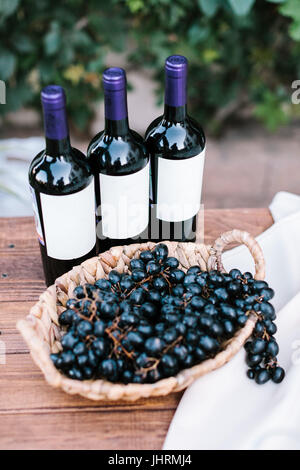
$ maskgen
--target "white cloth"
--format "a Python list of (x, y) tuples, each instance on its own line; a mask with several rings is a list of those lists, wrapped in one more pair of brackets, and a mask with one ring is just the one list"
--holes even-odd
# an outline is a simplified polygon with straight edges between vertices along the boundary
[[(164, 445), (164, 449), (212, 449), (216, 450), (227, 449), (247, 450), (262, 449), (300, 449), (300, 270), (300, 197), (292, 194), (281, 192), (274, 197), (270, 207), (275, 222), (273, 226), (256, 238), (263, 249), (266, 261), (266, 279), (276, 292), (273, 304), (277, 310), (277, 321), (278, 331), (276, 335), (280, 348), (279, 363), (285, 368), (286, 376), (283, 382), (278, 385), (270, 381), (264, 385), (258, 385), (246, 377), (245, 350), (241, 350), (230, 362), (221, 368), (198, 379), (185, 392), (172, 421)], [(238, 247), (225, 253), (223, 257), (225, 269), (237, 267), (244, 271), (253, 270), (254, 264), (245, 247)]]
[(17, 138), (12, 139), (0, 140), (0, 217), (33, 216), (31, 195), (29, 190), (28, 175), (28, 171), (30, 163), (38, 152), (44, 148), (44, 138), (40, 137), (32, 137), (23, 139)]

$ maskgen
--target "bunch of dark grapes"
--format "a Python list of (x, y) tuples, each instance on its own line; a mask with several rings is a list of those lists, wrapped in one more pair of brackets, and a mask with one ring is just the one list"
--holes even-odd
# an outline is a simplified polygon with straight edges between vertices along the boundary
[(276, 330), (274, 308), (269, 302), (275, 294), (265, 281), (255, 281), (250, 273), (242, 273), (237, 269), (232, 269), (228, 275), (216, 271), (204, 272), (197, 266), (190, 267), (186, 273), (180, 269), (178, 259), (168, 256), (168, 247), (163, 244), (157, 244), (153, 251), (143, 251), (138, 259), (132, 259), (127, 273), (122, 274), (112, 269), (107, 279), (99, 279), (94, 285), (88, 284), (77, 286), (74, 291), (74, 298), (67, 300), (66, 309), (60, 316), (59, 321), (66, 331), (61, 340), (62, 351), (50, 357), (57, 368), (68, 377), (80, 380), (100, 378), (113, 382), (132, 383), (150, 383), (175, 375), (181, 370), (190, 367), (216, 355), (239, 328), (243, 327), (252, 312), (258, 317), (252, 340), (246, 343), (248, 371), (248, 376), (261, 384), (270, 379), (278, 383), (284, 378), (284, 370), (277, 365), (278, 346), (274, 338)]

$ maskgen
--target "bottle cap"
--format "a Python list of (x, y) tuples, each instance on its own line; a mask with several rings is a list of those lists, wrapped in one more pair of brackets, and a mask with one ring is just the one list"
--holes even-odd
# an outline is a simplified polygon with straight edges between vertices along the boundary
[(45, 87), (44, 87), (41, 93), (41, 100), (44, 108), (51, 110), (60, 109), (65, 107), (66, 105), (66, 98), (64, 89), (60, 86), (56, 85), (50, 85)]
[(179, 55), (172, 55), (167, 58), (165, 63), (165, 67), (166, 75), (174, 78), (178, 78), (185, 77), (187, 74), (188, 62), (186, 58), (186, 57)]

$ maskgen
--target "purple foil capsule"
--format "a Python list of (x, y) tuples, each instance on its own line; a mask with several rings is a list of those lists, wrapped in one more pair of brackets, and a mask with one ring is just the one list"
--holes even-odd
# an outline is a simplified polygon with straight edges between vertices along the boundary
[(187, 74), (188, 62), (185, 56), (178, 55), (174, 55), (167, 58), (165, 64), (165, 103), (169, 106), (176, 107), (185, 106), (187, 99), (187, 94), (186, 90), (187, 86)]
[(126, 82), (126, 75), (125, 71), (121, 68), (116, 67), (112, 67), (105, 70), (102, 77), (105, 99), (105, 118), (109, 120), (122, 120), (127, 118), (127, 111)]
[(64, 90), (61, 86), (54, 85), (50, 85), (42, 89), (41, 95), (41, 100), (43, 109), (44, 119), (45, 132), (46, 138), (54, 140), (60, 140), (64, 139), (68, 137), (68, 128), (66, 112), (66, 98)]

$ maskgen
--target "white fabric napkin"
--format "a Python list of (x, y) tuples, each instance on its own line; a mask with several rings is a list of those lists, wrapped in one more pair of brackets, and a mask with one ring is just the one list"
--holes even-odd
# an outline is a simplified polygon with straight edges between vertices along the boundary
[[(234, 449), (243, 450), (266, 449), (300, 449), (300, 271), (300, 196), (282, 192), (275, 195), (270, 207), (275, 224), (257, 238), (263, 249), (266, 261), (266, 279), (275, 290), (276, 294), (273, 303), (277, 310), (277, 321), (278, 331), (276, 335), (280, 347), (279, 362), (286, 370), (286, 378), (278, 386), (271, 381), (264, 385), (258, 385), (246, 377), (245, 351), (241, 350), (230, 362), (221, 368), (195, 381), (185, 392), (172, 421), (164, 445), (164, 449), (217, 449)], [(244, 271), (253, 270), (254, 264), (246, 247), (238, 247), (225, 253), (223, 257), (225, 269), (237, 267)]]

